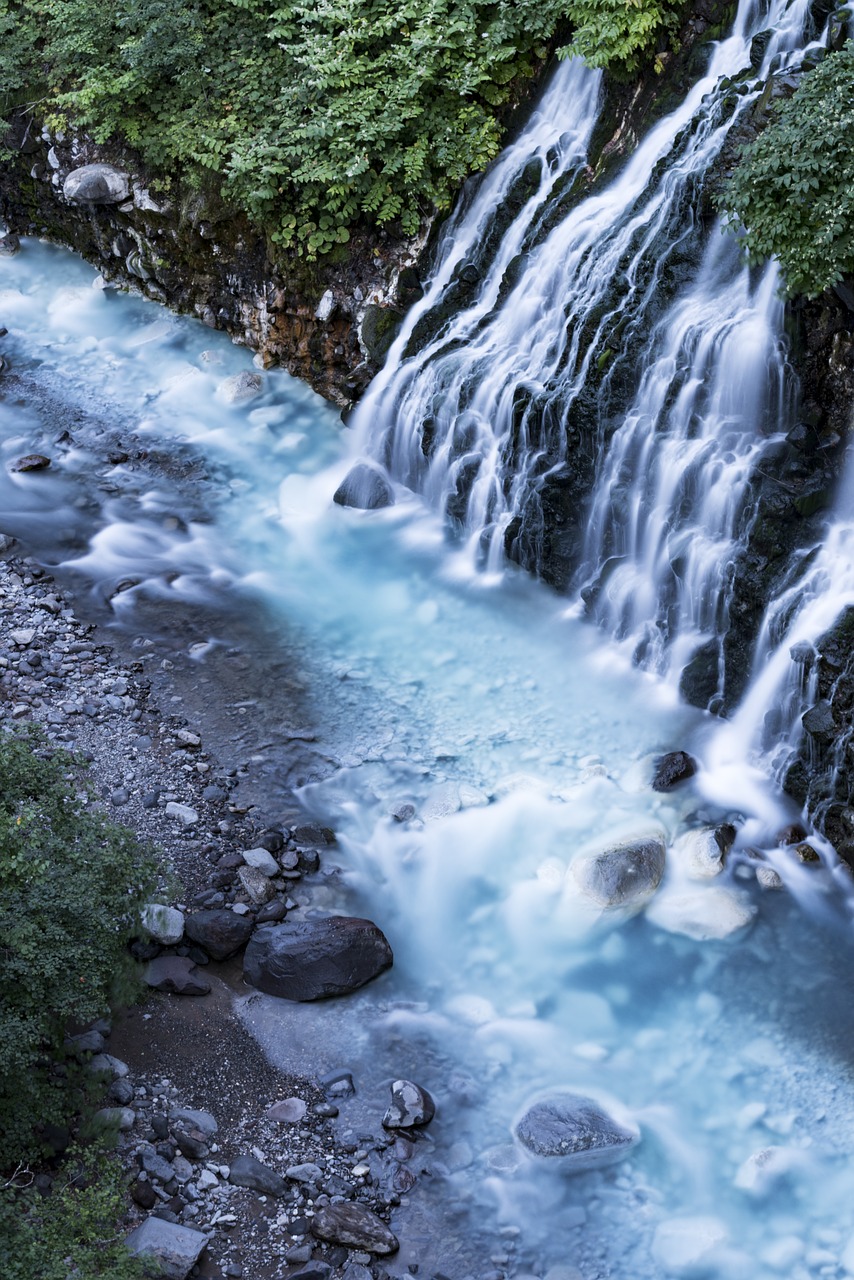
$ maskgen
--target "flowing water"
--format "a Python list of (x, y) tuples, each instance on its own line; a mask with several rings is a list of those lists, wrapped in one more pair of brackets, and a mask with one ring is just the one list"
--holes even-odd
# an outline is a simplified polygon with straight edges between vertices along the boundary
[[(749, 699), (730, 729), (679, 703), (667, 674), (726, 617), (725, 560), (741, 516), (744, 476), (789, 399), (772, 272), (752, 279), (715, 233), (702, 238), (696, 271), (677, 289), (665, 320), (655, 307), (656, 278), (634, 267), (639, 247), (684, 234), (686, 211), (676, 192), (718, 149), (726, 123), (711, 94), (719, 76), (740, 69), (752, 30), (776, 25), (766, 60), (796, 47), (797, 6), (761, 19), (746, 11), (683, 106), (655, 128), (611, 190), (582, 203), (536, 247), (530, 238), (556, 188), (580, 181), (596, 110), (597, 78), (577, 67), (562, 68), (512, 155), (495, 167), (451, 227), (418, 322), (487, 232), (493, 207), (513, 194), (524, 154), (535, 166), (499, 254), (500, 275), (481, 270), (471, 307), (434, 340), (433, 363), (398, 363), (406, 333), (367, 405), (354, 444), (327, 406), (282, 373), (266, 373), (262, 394), (245, 404), (228, 404), (226, 379), (249, 367), (249, 357), (198, 324), (95, 286), (93, 271), (62, 251), (28, 241), (18, 258), (0, 260), (0, 313), (11, 370), (0, 388), (0, 450), (4, 464), (35, 450), (53, 458), (47, 473), (0, 472), (0, 526), (90, 590), (121, 627), (138, 628), (142, 599), (219, 602), (223, 615), (251, 600), (279, 619), (290, 662), (310, 679), (312, 726), (335, 769), (302, 791), (304, 808), (338, 830), (342, 876), (317, 889), (316, 906), (371, 915), (393, 943), (395, 968), (351, 999), (303, 1009), (261, 996), (240, 1001), (244, 1017), (275, 1059), (311, 1073), (349, 1066), (358, 1085), (339, 1122), (359, 1133), (377, 1131), (392, 1077), (408, 1075), (432, 1090), (439, 1110), (407, 1167), (418, 1176), (395, 1220), (403, 1244), (391, 1274), (494, 1275), (637, 1279), (686, 1275), (757, 1280), (854, 1274), (854, 1113), (848, 881), (825, 846), (821, 867), (803, 867), (776, 845), (775, 831), (794, 816), (749, 753), (759, 714)], [(542, 476), (533, 411), (512, 449), (507, 422), (524, 364), (532, 397), (561, 409), (579, 396), (599, 339), (583, 350), (568, 318), (606, 299), (617, 274), (648, 337), (649, 358), (615, 437), (588, 526), (586, 583), (600, 574), (597, 557), (619, 558), (596, 603), (616, 642), (523, 573), (499, 564), (503, 534)], [(513, 1123), (533, 1097), (568, 1086), (630, 1110), (643, 1141), (624, 1163), (573, 1177), (530, 1161), (513, 1141)], [(757, 651), (757, 705), (779, 697), (790, 649), (826, 626), (852, 535), (844, 507), (812, 563), (802, 609), (783, 609)], [(647, 911), (598, 910), (580, 895), (572, 864), (624, 838), (658, 832), (672, 848), (666, 878)], [(373, 513), (341, 509), (330, 498), (358, 450), (377, 450), (397, 478), (395, 506)], [(724, 875), (704, 880), (672, 847), (681, 835), (729, 818), (740, 830)], [(656, 755), (683, 746), (702, 762), (697, 778), (666, 795), (649, 788)], [(459, 521), (468, 536), (449, 541), (441, 511), (465, 456), (480, 460)], [(541, 261), (540, 285), (500, 296), (505, 270), (520, 253)], [(645, 476), (645, 505), (618, 496), (627, 465)], [(664, 608), (670, 632), (650, 628), (660, 597), (641, 594), (675, 574)], [(755, 868), (778, 871), (785, 891), (762, 889)], [(626, 510), (611, 543), (602, 531), (617, 504)], [(510, 457), (519, 462), (517, 490), (503, 478)], [(433, 443), (425, 456), (422, 424), (430, 417)], [(649, 428), (667, 444), (647, 455)]]

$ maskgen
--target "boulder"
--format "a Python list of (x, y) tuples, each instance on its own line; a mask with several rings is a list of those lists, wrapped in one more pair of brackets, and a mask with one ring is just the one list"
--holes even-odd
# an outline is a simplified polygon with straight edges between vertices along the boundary
[(655, 892), (664, 874), (666, 851), (664, 837), (655, 834), (625, 842), (596, 854), (579, 858), (571, 865), (570, 872), (583, 894), (598, 906), (606, 908), (639, 906)]
[(257, 397), (263, 391), (263, 377), (259, 374), (248, 370), (244, 370), (227, 378), (217, 387), (218, 396), (227, 403), (233, 405), (245, 403)]
[(69, 202), (77, 204), (108, 205), (121, 203), (127, 200), (130, 194), (130, 182), (127, 173), (109, 164), (97, 163), (83, 166), (70, 172), (64, 181), (63, 190), (65, 197)]
[(636, 1125), (620, 1121), (610, 1114), (594, 1099), (567, 1091), (559, 1091), (538, 1101), (528, 1108), (515, 1127), (515, 1136), (526, 1152), (535, 1157), (554, 1162), (555, 1166), (568, 1173), (584, 1172), (617, 1162), (625, 1158), (640, 1140), (640, 1133)]
[(269, 877), (256, 867), (247, 865), (238, 868), (238, 879), (253, 905), (261, 906), (272, 900), (276, 895), (276, 889)]
[(245, 864), (260, 871), (265, 875), (271, 877), (278, 875), (281, 869), (273, 853), (261, 846), (245, 851), (242, 856)]
[(251, 985), (264, 992), (294, 1001), (307, 1001), (348, 993), (362, 986), (392, 965), (393, 955), (388, 942), (378, 927), (368, 920), (351, 917), (329, 917), (275, 925), (265, 925), (257, 930), (247, 948), (244, 960), (244, 977)]
[(674, 842), (671, 852), (674, 859), (692, 879), (705, 879), (716, 876), (723, 871), (725, 859), (735, 837), (735, 829), (729, 824), (722, 824), (716, 827), (706, 827), (686, 832)]
[(355, 1203), (338, 1203), (318, 1208), (312, 1220), (311, 1229), (313, 1235), (320, 1240), (380, 1255), (388, 1255), (398, 1251), (399, 1242), (386, 1224), (378, 1216), (362, 1205)]
[(804, 729), (814, 741), (822, 745), (826, 745), (832, 742), (837, 732), (837, 728), (830, 703), (821, 699), (800, 718)]
[(365, 510), (374, 510), (394, 505), (394, 497), (390, 485), (381, 472), (374, 467), (366, 464), (358, 464), (352, 468), (334, 493), (333, 500), (338, 505)]
[(646, 916), (652, 923), (666, 931), (684, 935), (698, 941), (721, 940), (745, 928), (752, 923), (757, 910), (750, 901), (732, 889), (723, 886), (711, 885), (693, 889), (664, 891), (657, 896), (647, 909)]
[(652, 783), (653, 790), (660, 792), (669, 791), (680, 783), (694, 775), (696, 771), (696, 763), (690, 755), (683, 751), (676, 751), (664, 755), (658, 759)]
[(126, 1238), (125, 1244), (131, 1254), (152, 1260), (157, 1269), (155, 1274), (162, 1280), (185, 1280), (197, 1262), (208, 1241), (207, 1236), (200, 1231), (155, 1217), (149, 1217)]
[(430, 1122), (435, 1114), (435, 1104), (430, 1094), (418, 1084), (404, 1080), (395, 1080), (391, 1086), (391, 1103), (382, 1120), (383, 1127), (390, 1129), (420, 1127)]
[(167, 993), (190, 996), (199, 996), (208, 994), (211, 989), (210, 983), (199, 973), (196, 965), (189, 957), (171, 956), (158, 957), (149, 962), (144, 973), (144, 982), (152, 989)]
[(184, 930), (184, 914), (177, 909), (164, 905), (151, 903), (145, 906), (142, 911), (141, 918), (143, 926), (152, 938), (164, 946), (174, 945), (181, 940)]
[(284, 1178), (252, 1155), (241, 1155), (231, 1162), (228, 1179), (231, 1184), (253, 1190), (260, 1194), (281, 1197), (287, 1193), (288, 1185)]
[(223, 960), (239, 951), (248, 941), (252, 932), (253, 924), (251, 918), (240, 916), (227, 909), (211, 909), (197, 912), (188, 916), (185, 922), (185, 933), (188, 938), (199, 945), (215, 960)]
[(719, 1269), (714, 1265), (715, 1256), (728, 1239), (728, 1233), (725, 1224), (718, 1219), (710, 1217), (691, 1217), (665, 1220), (657, 1226), (652, 1245), (652, 1257), (668, 1275), (684, 1276), (705, 1275)]
[(39, 454), (32, 454), (23, 456), (12, 462), (9, 466), (10, 472), (21, 473), (43, 470), (50, 466), (50, 460), (47, 456)]
[(173, 1125), (190, 1130), (197, 1130), (206, 1137), (212, 1137), (218, 1132), (218, 1125), (213, 1115), (205, 1111), (188, 1108), (173, 1108), (169, 1114), (169, 1118)]

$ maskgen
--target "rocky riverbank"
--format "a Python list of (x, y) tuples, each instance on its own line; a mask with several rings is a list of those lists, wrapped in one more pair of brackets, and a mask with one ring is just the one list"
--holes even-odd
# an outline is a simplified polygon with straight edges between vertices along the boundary
[(299, 1274), (310, 1280), (366, 1280), (386, 1274), (378, 1259), (398, 1248), (387, 1220), (420, 1171), (422, 1113), (396, 1115), (369, 1133), (331, 1124), (356, 1086), (346, 1069), (321, 1078), (273, 1069), (234, 1011), (234, 996), (246, 992), (235, 955), (258, 924), (290, 918), (310, 924), (312, 893), (334, 872), (334, 833), (302, 820), (293, 804), (290, 821), (268, 825), (258, 806), (240, 794), (251, 770), (221, 763), (222, 742), (207, 728), (199, 678), (174, 683), (175, 663), (160, 658), (161, 688), (148, 676), (145, 659), (156, 643), (139, 637), (130, 642), (130, 661), (117, 650), (102, 625), (79, 616), (63, 589), (11, 538), (3, 537), (0, 559), (0, 721), (8, 730), (33, 721), (50, 740), (87, 756), (98, 802), (162, 851), (165, 908), (150, 914), (152, 937), (136, 944), (151, 989), (146, 1001), (79, 1036), (74, 1048), (105, 1074), (105, 1122), (114, 1123), (128, 1184), (127, 1229), (141, 1245), (174, 1258), (163, 1274), (256, 1278)]

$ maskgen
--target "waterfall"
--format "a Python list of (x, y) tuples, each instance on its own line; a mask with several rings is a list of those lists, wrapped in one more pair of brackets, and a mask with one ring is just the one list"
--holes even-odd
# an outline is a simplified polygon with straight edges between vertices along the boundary
[[(749, 525), (749, 482), (759, 455), (787, 424), (793, 400), (774, 266), (755, 279), (717, 223), (700, 212), (702, 183), (734, 123), (768, 76), (799, 58), (809, 11), (805, 0), (761, 6), (742, 0), (731, 36), (712, 46), (707, 70), (674, 111), (656, 124), (605, 189), (590, 192), (586, 157), (597, 116), (598, 76), (574, 62), (559, 67), (528, 129), (503, 155), (447, 229), (424, 298), (409, 314), (384, 368), (354, 418), (361, 450), (444, 513), (478, 564), (497, 571), (507, 557), (534, 569), (625, 643), (635, 660), (676, 680), (693, 653), (717, 646), (726, 627), (733, 552)], [(749, 72), (752, 40), (762, 31), (764, 48), (755, 75)], [(720, 700), (720, 675), (716, 675), (708, 697)], [(496, 251), (494, 229), (506, 225)]]

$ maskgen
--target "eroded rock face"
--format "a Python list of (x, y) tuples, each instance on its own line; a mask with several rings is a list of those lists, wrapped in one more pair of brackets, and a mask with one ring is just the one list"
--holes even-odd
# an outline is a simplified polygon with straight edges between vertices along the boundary
[(600, 853), (577, 859), (570, 868), (571, 874), (586, 898), (602, 908), (641, 906), (654, 893), (661, 881), (665, 868), (666, 848), (663, 836), (651, 836), (622, 843)]
[(393, 961), (391, 948), (379, 928), (368, 920), (351, 917), (329, 917), (277, 925), (266, 925), (258, 929), (247, 948), (244, 960), (244, 976), (247, 982), (265, 993), (300, 1002), (346, 994), (357, 989), (390, 967)]
[(636, 1126), (624, 1123), (612, 1116), (594, 1099), (567, 1091), (561, 1091), (535, 1102), (514, 1127), (515, 1136), (527, 1152), (535, 1157), (554, 1162), (566, 1173), (584, 1172), (617, 1162), (625, 1158), (640, 1140), (640, 1133)]

